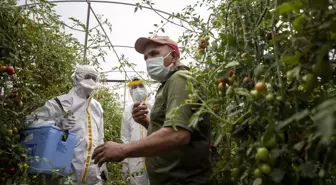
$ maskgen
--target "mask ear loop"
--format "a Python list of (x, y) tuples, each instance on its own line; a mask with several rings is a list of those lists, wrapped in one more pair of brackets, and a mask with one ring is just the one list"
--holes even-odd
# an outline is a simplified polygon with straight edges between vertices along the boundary
[(164, 59), (168, 57), (172, 52), (172, 51), (168, 53), (164, 58)]
[[(172, 51), (168, 53), (164, 58), (164, 59), (168, 57), (173, 51)], [(167, 68), (171, 68), (174, 64), (175, 63), (171, 63)]]

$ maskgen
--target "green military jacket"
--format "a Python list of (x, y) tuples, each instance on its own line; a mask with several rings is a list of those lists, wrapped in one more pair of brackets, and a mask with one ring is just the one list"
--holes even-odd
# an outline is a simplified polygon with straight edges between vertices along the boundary
[(169, 79), (159, 87), (156, 95), (155, 102), (152, 108), (150, 116), (151, 121), (148, 127), (148, 135), (149, 135), (164, 127), (175, 127), (179, 129), (183, 128), (191, 132), (191, 140), (189, 144), (184, 146), (181, 148), (169, 153), (164, 156), (156, 157), (146, 157), (146, 163), (147, 171), (151, 185), (210, 185), (211, 183), (210, 178), (211, 170), (209, 144), (210, 136), (210, 122), (204, 121), (199, 122), (198, 129), (189, 127), (189, 121), (193, 113), (193, 108), (191, 105), (187, 105), (180, 107), (179, 111), (175, 112), (175, 108), (180, 106), (188, 97), (191, 92), (187, 89), (188, 83), (188, 79), (192, 78), (189, 68), (182, 66), (172, 68)]

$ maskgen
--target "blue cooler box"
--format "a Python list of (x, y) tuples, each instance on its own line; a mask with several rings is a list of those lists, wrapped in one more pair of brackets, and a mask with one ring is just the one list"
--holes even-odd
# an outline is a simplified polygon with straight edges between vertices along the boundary
[[(55, 126), (44, 126), (40, 127), (35, 127), (25, 129), (26, 138), (21, 142), (24, 147), (30, 149), (30, 156), (31, 160), (29, 160), (30, 167), (28, 173), (33, 175), (37, 174), (41, 174), (52, 175), (52, 170), (58, 170), (58, 174), (61, 176), (67, 176), (70, 172), (72, 159), (76, 142), (76, 134), (69, 132), (66, 140), (63, 139), (64, 131), (59, 128)], [(37, 155), (40, 159), (38, 160), (34, 159)]]

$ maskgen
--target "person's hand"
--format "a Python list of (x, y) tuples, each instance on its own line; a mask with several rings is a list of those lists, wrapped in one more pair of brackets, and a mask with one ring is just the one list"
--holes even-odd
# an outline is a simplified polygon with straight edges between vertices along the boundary
[(147, 105), (145, 104), (140, 105), (140, 103), (135, 103), (133, 107), (132, 114), (132, 118), (133, 116), (134, 121), (142, 125), (147, 128), (149, 123), (149, 119), (148, 115), (147, 115), (149, 111), (148, 110)]
[(65, 115), (65, 116), (61, 118), (61, 128), (64, 130), (68, 130), (74, 127), (76, 123), (76, 120), (74, 116), (72, 115)]
[(94, 164), (98, 164), (99, 168), (100, 167), (106, 162), (120, 162), (126, 158), (123, 148), (123, 144), (117, 143), (110, 141), (109, 142), (105, 142), (104, 144), (98, 146), (94, 151), (92, 158), (94, 160)]

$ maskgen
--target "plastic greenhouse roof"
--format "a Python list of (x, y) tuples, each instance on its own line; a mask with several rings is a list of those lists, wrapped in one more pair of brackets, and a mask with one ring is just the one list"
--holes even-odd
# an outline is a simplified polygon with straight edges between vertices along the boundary
[[(99, 15), (104, 15), (112, 25), (112, 32), (109, 31), (107, 27), (105, 27), (107, 34), (113, 45), (116, 45), (115, 50), (119, 57), (123, 55), (128, 59), (130, 63), (134, 63), (137, 65), (133, 68), (146, 80), (150, 80), (146, 72), (146, 66), (142, 55), (136, 52), (133, 47), (137, 38), (150, 36), (149, 32), (151, 32), (157, 29), (153, 24), (159, 24), (164, 19), (152, 10), (146, 9), (138, 10), (135, 14), (134, 11), (135, 7), (128, 4), (135, 4), (142, 1), (130, 0), (109, 1), (105, 0), (91, 0), (91, 6), (93, 11)], [(71, 17), (78, 19), (85, 24), (87, 21), (87, 17), (88, 3), (84, 0), (62, 0), (64, 1), (50, 0), (56, 4), (55, 9), (57, 14), (61, 15), (61, 20), (67, 23), (71, 23), (69, 19)], [(130, 78), (136, 74), (132, 68), (124, 67), (126, 72), (113, 71), (112, 68), (119, 66), (118, 58), (114, 52), (110, 51), (108, 47), (103, 47), (107, 54), (105, 58), (106, 62), (101, 61), (100, 63), (103, 69), (100, 72), (112, 71), (112, 72), (104, 73), (107, 75), (107, 79), (120, 81), (121, 80), (125, 80), (125, 74)], [(198, 0), (153, 0), (154, 5), (153, 7), (158, 10), (162, 10), (162, 16), (168, 18), (169, 15), (163, 13), (175, 13), (182, 12), (182, 9), (189, 5), (194, 5)], [(120, 95), (120, 100), (124, 99), (124, 92), (126, 96), (126, 105), (132, 101), (126, 86), (126, 93), (125, 90), (125, 84), (121, 82), (113, 82), (106, 85), (109, 87)], [(177, 41), (185, 30), (184, 28), (169, 23), (164, 26), (165, 32), (160, 34), (167, 35)], [(66, 28), (66, 32), (72, 33), (74, 37), (84, 44), (85, 38), (85, 32), (76, 31)], [(94, 15), (90, 12), (89, 27), (100, 26)], [(205, 7), (198, 11), (202, 17), (207, 17), (209, 14)], [(151, 90), (155, 91), (157, 85), (151, 85)], [(26, 0), (19, 0), (20, 5), (24, 4)], [(189, 63), (189, 61), (181, 61), (184, 63)], [(119, 103), (124, 103), (123, 100)]]

